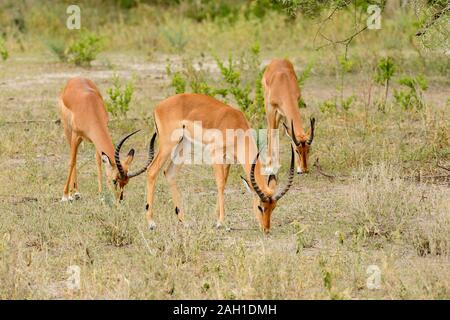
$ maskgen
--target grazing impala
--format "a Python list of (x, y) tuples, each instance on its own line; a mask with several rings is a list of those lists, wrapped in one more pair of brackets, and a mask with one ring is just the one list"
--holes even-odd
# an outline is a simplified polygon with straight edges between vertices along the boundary
[[(108, 186), (118, 200), (123, 200), (123, 190), (129, 179), (137, 176), (145, 171), (152, 160), (153, 156), (152, 152), (153, 146), (149, 147), (149, 158), (145, 167), (133, 173), (127, 171), (134, 157), (134, 149), (131, 149), (125, 161), (121, 161), (119, 155), (122, 144), (131, 136), (138, 132), (138, 130), (124, 137), (119, 143), (115, 149), (107, 127), (108, 121), (108, 114), (105, 108), (101, 94), (93, 82), (87, 79), (77, 77), (69, 80), (60, 97), (59, 102), (60, 112), (66, 138), (70, 146), (70, 161), (67, 181), (65, 185), (62, 200), (63, 201), (73, 200), (72, 194), (77, 200), (80, 196), (78, 189), (76, 171), (76, 160), (78, 147), (82, 140), (86, 140), (91, 142), (95, 145), (98, 176), (98, 191), (102, 192), (102, 171), (101, 162), (105, 164)], [(152, 144), (157, 134), (152, 137)]]
[[(184, 221), (184, 211), (181, 205), (180, 196), (175, 183), (175, 176), (182, 163), (177, 158), (191, 144), (205, 146), (211, 150), (214, 155), (213, 165), (218, 192), (217, 205), (217, 227), (222, 226), (224, 221), (224, 191), (228, 176), (230, 164), (225, 159), (235, 162), (237, 160), (243, 166), (247, 179), (241, 177), (246, 185), (247, 189), (254, 192), (253, 209), (263, 231), (268, 232), (270, 228), (270, 219), (277, 202), (288, 190), (291, 186), (294, 174), (294, 151), (291, 149), (291, 165), (287, 185), (276, 193), (274, 189), (276, 182), (275, 176), (271, 175), (267, 181), (261, 173), (262, 166), (256, 144), (251, 133), (251, 129), (242, 112), (219, 101), (209, 96), (197, 94), (180, 94), (168, 98), (155, 107), (154, 116), (159, 140), (159, 149), (153, 162), (147, 171), (147, 195), (146, 216), (150, 229), (154, 229), (156, 225), (153, 219), (153, 201), (155, 184), (158, 173), (166, 161), (171, 157), (167, 168), (164, 172), (170, 187), (177, 216), (180, 221)], [(200, 136), (195, 133), (200, 130), (206, 132)], [(233, 133), (230, 140), (230, 132)]]
[(310, 149), (314, 136), (315, 118), (310, 118), (310, 132), (306, 135), (303, 129), (301, 118), (298, 106), (298, 102), (301, 97), (301, 93), (298, 85), (296, 75), (292, 63), (284, 59), (274, 59), (267, 67), (263, 75), (262, 82), (264, 90), (265, 106), (268, 128), (270, 134), (268, 134), (269, 164), (272, 165), (273, 133), (273, 129), (278, 129), (281, 118), (286, 119), (287, 125), (283, 123), (288, 134), (292, 141), (298, 156), (298, 160), (297, 173), (299, 174), (308, 172), (308, 157)]

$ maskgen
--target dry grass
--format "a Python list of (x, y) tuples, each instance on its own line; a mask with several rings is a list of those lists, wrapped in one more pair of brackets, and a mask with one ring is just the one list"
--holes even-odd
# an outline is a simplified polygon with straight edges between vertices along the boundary
[[(164, 75), (164, 56), (148, 62), (139, 57), (105, 56), (89, 71), (46, 61), (44, 57), (24, 55), (0, 65), (0, 137), (0, 161), (3, 173), (0, 178), (0, 299), (32, 298), (151, 298), (155, 299), (204, 298), (246, 299), (250, 298), (305, 299), (427, 298), (450, 299), (449, 240), (449, 179), (436, 181), (423, 178), (420, 184), (413, 177), (447, 174), (435, 166), (435, 159), (449, 160), (448, 132), (450, 120), (440, 84), (431, 83), (429, 99), (434, 102), (422, 113), (405, 113), (393, 107), (385, 115), (358, 103), (348, 114), (320, 114), (318, 105), (334, 87), (334, 82), (313, 76), (304, 88), (305, 99), (311, 103), (302, 112), (307, 117), (313, 113), (319, 118), (312, 159), (319, 157), (324, 170), (338, 176), (331, 180), (314, 171), (308, 176), (296, 177), (295, 185), (280, 203), (273, 216), (273, 228), (270, 236), (261, 235), (251, 211), (250, 200), (239, 180), (240, 168), (233, 167), (226, 195), (226, 221), (231, 231), (213, 229), (216, 196), (212, 169), (205, 167), (184, 167), (179, 180), (191, 229), (177, 224), (166, 183), (162, 176), (157, 184), (155, 209), (158, 231), (148, 232), (144, 219), (145, 189), (144, 176), (132, 181), (126, 191), (125, 202), (119, 208), (111, 207), (97, 196), (93, 147), (84, 143), (79, 154), (79, 183), (83, 199), (66, 205), (59, 202), (66, 173), (68, 153), (61, 126), (49, 120), (57, 119), (56, 108), (57, 96), (67, 78), (78, 73), (92, 78), (104, 92), (111, 84), (112, 71), (101, 60), (106, 58), (114, 64), (122, 77), (138, 74), (130, 117), (143, 118), (151, 117), (154, 103), (170, 93)], [(152, 121), (113, 121), (110, 126), (114, 141), (134, 128), (143, 128), (146, 133), (132, 138), (139, 164), (145, 160), (145, 145), (153, 131)], [(65, 284), (67, 267), (77, 264), (81, 269), (81, 290), (69, 290)], [(371, 291), (366, 287), (367, 267), (374, 264), (380, 268), (382, 276), (381, 289)], [(356, 93), (365, 91), (360, 76), (355, 74), (348, 79)], [(37, 123), (9, 123), (23, 120), (45, 120)]]

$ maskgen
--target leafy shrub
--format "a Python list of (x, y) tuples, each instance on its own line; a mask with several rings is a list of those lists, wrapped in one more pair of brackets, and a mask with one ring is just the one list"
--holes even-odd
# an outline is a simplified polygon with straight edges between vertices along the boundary
[(134, 86), (132, 81), (128, 81), (123, 88), (117, 73), (113, 75), (113, 86), (107, 90), (108, 98), (110, 99), (106, 102), (107, 110), (114, 116), (124, 116), (126, 117), (132, 97), (134, 90)]
[(319, 109), (322, 113), (327, 114), (332, 114), (337, 112), (337, 106), (335, 100), (336, 99), (330, 99), (323, 102), (319, 105)]
[(185, 35), (183, 28), (180, 27), (179, 29), (162, 28), (161, 33), (167, 41), (171, 46), (171, 47), (175, 49), (175, 52), (180, 53), (182, 53), (188, 42), (188, 40)]
[(54, 55), (56, 55), (60, 61), (65, 62), (67, 61), (66, 50), (64, 41), (63, 41), (59, 39), (54, 39), (46, 41), (46, 45)]
[(232, 23), (238, 20), (239, 14), (239, 7), (235, 5), (230, 4), (229, 1), (221, 0), (191, 0), (186, 12), (186, 16), (198, 22), (206, 20), (219, 21), (217, 22), (226, 21)]
[(6, 61), (8, 59), (9, 55), (9, 53), (6, 47), (6, 43), (4, 39), (1, 36), (0, 39), (0, 55), (3, 61)]
[(386, 57), (381, 59), (378, 63), (376, 70), (375, 79), (376, 83), (377, 83), (384, 86), (385, 90), (384, 99), (382, 104), (380, 104), (380, 109), (384, 112), (387, 99), (389, 88), (390, 81), (393, 76), (395, 72), (395, 68), (393, 59), (390, 57)]
[(77, 40), (73, 41), (65, 51), (66, 60), (70, 62), (80, 66), (90, 66), (91, 62), (95, 59), (98, 53), (102, 50), (103, 46), (103, 39), (99, 36), (93, 33), (89, 32), (83, 31)]
[(185, 60), (181, 71), (173, 72), (169, 63), (166, 69), (166, 73), (171, 79), (171, 85), (177, 93), (185, 92), (189, 88), (191, 92), (204, 94), (212, 96), (220, 96), (224, 98), (231, 96), (249, 120), (256, 127), (262, 126), (264, 116), (264, 99), (261, 81), (264, 70), (260, 68), (259, 45), (255, 44), (248, 53), (245, 54), (235, 61), (231, 55), (226, 63), (216, 56), (215, 60), (221, 74), (223, 84), (219, 87), (213, 87), (207, 84), (213, 82), (208, 77), (209, 73), (200, 68), (196, 70), (191, 61)]
[(421, 110), (425, 105), (423, 97), (423, 92), (428, 89), (428, 84), (426, 80), (423, 76), (419, 75), (415, 77), (405, 76), (398, 80), (398, 83), (406, 88), (403, 90), (397, 90), (393, 93), (397, 104), (401, 106), (405, 110), (414, 110), (412, 109)]

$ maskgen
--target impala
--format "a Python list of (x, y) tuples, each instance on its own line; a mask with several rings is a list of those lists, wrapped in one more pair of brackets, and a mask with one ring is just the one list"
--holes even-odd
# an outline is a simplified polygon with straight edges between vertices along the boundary
[[(292, 183), (294, 174), (294, 151), (291, 149), (291, 165), (287, 185), (279, 191), (275, 190), (276, 179), (274, 175), (269, 176), (268, 182), (261, 172), (262, 166), (256, 144), (251, 134), (241, 135), (237, 134), (225, 142), (223, 138), (231, 131), (244, 133), (251, 132), (250, 126), (242, 112), (209, 96), (197, 94), (180, 94), (168, 98), (157, 105), (154, 111), (154, 118), (159, 139), (159, 149), (152, 164), (147, 171), (147, 193), (146, 218), (151, 230), (156, 227), (153, 217), (153, 207), (154, 189), (158, 173), (168, 159), (170, 160), (164, 174), (169, 184), (175, 208), (179, 221), (184, 222), (184, 211), (181, 205), (179, 192), (176, 187), (175, 176), (182, 164), (176, 157), (190, 144), (207, 146), (215, 155), (212, 165), (214, 169), (216, 183), (218, 192), (216, 214), (217, 212), (217, 227), (221, 227), (224, 222), (224, 191), (230, 168), (230, 163), (222, 160), (231, 157), (242, 165), (247, 178), (241, 177), (248, 190), (254, 194), (253, 209), (263, 231), (269, 232), (271, 215), (279, 200), (289, 189)], [(205, 130), (205, 134), (200, 136), (194, 133), (199, 129)], [(240, 150), (236, 153), (236, 148)], [(230, 149), (229, 144), (233, 145)]]
[[(67, 181), (64, 188), (62, 201), (66, 201), (81, 198), (78, 189), (76, 167), (77, 154), (78, 148), (83, 139), (91, 142), (95, 145), (98, 180), (98, 190), (102, 193), (102, 162), (105, 164), (108, 186), (118, 200), (122, 200), (124, 187), (127, 185), (130, 179), (137, 176), (145, 171), (151, 162), (153, 157), (152, 152), (153, 148), (150, 144), (149, 153), (149, 158), (146, 165), (141, 169), (136, 172), (129, 172), (129, 167), (134, 157), (134, 149), (130, 150), (125, 161), (121, 161), (119, 155), (121, 147), (126, 140), (140, 130), (136, 131), (124, 137), (115, 148), (108, 130), (108, 115), (101, 94), (95, 85), (91, 80), (77, 77), (69, 80), (62, 93), (59, 100), (60, 113), (65, 135), (70, 147), (70, 160)], [(155, 141), (156, 133), (151, 140), (151, 145)]]
[(283, 117), (289, 125), (283, 124), (287, 133), (291, 140), (297, 154), (298, 161), (297, 172), (299, 174), (308, 172), (308, 158), (310, 149), (314, 136), (315, 118), (310, 118), (310, 131), (307, 135), (303, 129), (298, 103), (301, 97), (300, 89), (298, 85), (296, 75), (292, 63), (284, 59), (274, 59), (267, 67), (263, 75), (262, 82), (264, 90), (265, 109), (269, 134), (268, 135), (269, 165), (272, 165), (272, 155), (274, 136), (273, 138), (274, 129), (278, 129), (280, 121)]

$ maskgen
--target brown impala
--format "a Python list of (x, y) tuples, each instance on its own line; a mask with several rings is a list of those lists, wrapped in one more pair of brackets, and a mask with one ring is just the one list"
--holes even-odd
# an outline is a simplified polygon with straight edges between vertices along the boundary
[(300, 89), (297, 82), (297, 78), (292, 63), (284, 59), (275, 59), (267, 66), (262, 79), (262, 83), (264, 90), (265, 107), (267, 119), (268, 129), (271, 134), (268, 135), (269, 164), (271, 164), (272, 151), (273, 145), (273, 129), (278, 129), (280, 120), (283, 118), (287, 121), (287, 125), (283, 123), (287, 132), (291, 139), (298, 156), (298, 160), (297, 173), (299, 174), (308, 172), (308, 157), (310, 149), (314, 136), (315, 118), (310, 118), (310, 131), (307, 135), (303, 129), (300, 113), (298, 106), (298, 102), (301, 97)]
[[(72, 194), (77, 199), (79, 197), (76, 173), (76, 160), (78, 147), (82, 140), (86, 140), (91, 142), (95, 145), (98, 176), (98, 191), (102, 192), (102, 171), (101, 162), (105, 164), (108, 186), (118, 200), (123, 200), (123, 190), (129, 181), (129, 179), (137, 176), (145, 171), (151, 162), (153, 157), (152, 151), (153, 147), (149, 147), (149, 158), (146, 165), (138, 171), (133, 173), (127, 171), (134, 157), (134, 149), (130, 150), (125, 161), (120, 160), (119, 153), (122, 145), (129, 137), (138, 132), (137, 130), (123, 138), (119, 143), (115, 149), (107, 127), (108, 121), (108, 114), (105, 108), (101, 94), (93, 82), (87, 79), (81, 78), (74, 78), (69, 80), (60, 97), (59, 102), (60, 112), (66, 138), (70, 146), (70, 161), (67, 181), (63, 193), (62, 201), (73, 200)], [(157, 134), (152, 137), (152, 144)]]
[[(180, 221), (184, 221), (184, 211), (181, 205), (180, 194), (176, 187), (175, 176), (181, 165), (176, 156), (191, 143), (209, 147), (216, 152), (217, 159), (229, 158), (230, 154), (224, 150), (230, 146), (222, 140), (230, 131), (237, 132), (250, 132), (250, 126), (242, 112), (209, 96), (198, 94), (180, 94), (168, 98), (157, 105), (154, 112), (154, 117), (159, 138), (159, 149), (152, 164), (147, 171), (147, 197), (146, 216), (150, 229), (154, 229), (156, 225), (153, 219), (153, 206), (154, 188), (158, 173), (168, 159), (168, 166), (164, 173), (169, 183), (177, 216)], [(270, 219), (277, 202), (288, 190), (292, 184), (294, 173), (294, 151), (291, 149), (291, 165), (287, 185), (282, 189), (278, 191), (274, 189), (276, 182), (275, 176), (270, 176), (268, 182), (261, 173), (261, 164), (256, 144), (251, 133), (244, 136), (237, 134), (231, 138), (233, 147), (241, 148), (241, 152), (233, 153), (234, 161), (238, 158), (246, 174), (246, 179), (242, 178), (247, 187), (254, 194), (253, 209), (263, 231), (268, 232), (270, 228)], [(211, 162), (214, 169), (218, 192), (217, 205), (217, 227), (222, 226), (224, 221), (224, 191), (228, 176), (230, 165), (221, 161)], [(206, 132), (203, 136), (196, 135), (196, 130), (202, 130)], [(219, 139), (210, 139), (213, 132), (215, 137), (219, 136)]]

